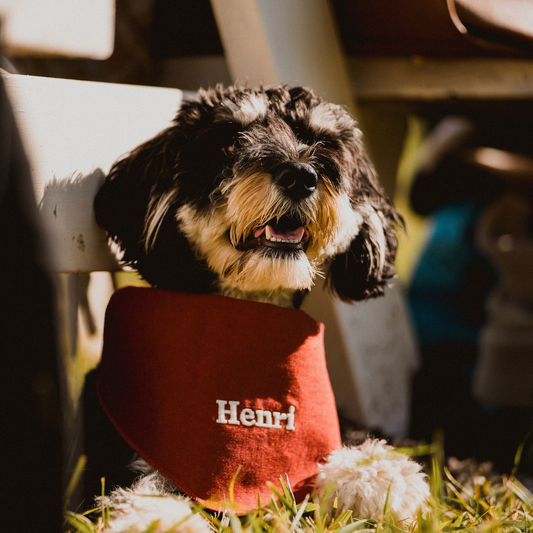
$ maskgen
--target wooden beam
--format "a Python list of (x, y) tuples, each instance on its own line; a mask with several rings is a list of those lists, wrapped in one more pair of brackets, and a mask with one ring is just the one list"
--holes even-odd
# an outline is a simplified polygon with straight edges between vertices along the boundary
[(497, 58), (466, 58), (456, 59), (409, 57), (351, 57), (349, 62), (351, 85), (358, 100), (444, 101), (452, 99), (529, 99), (533, 96), (533, 59)]
[(117, 265), (108, 248), (104, 231), (96, 225), (92, 209), (92, 203), (99, 185), (115, 160), (170, 125), (181, 103), (182, 92), (178, 90), (3, 74), (3, 78), (30, 164), (36, 200), (40, 205), (41, 222), (48, 238), (53, 270), (60, 272), (115, 270)]

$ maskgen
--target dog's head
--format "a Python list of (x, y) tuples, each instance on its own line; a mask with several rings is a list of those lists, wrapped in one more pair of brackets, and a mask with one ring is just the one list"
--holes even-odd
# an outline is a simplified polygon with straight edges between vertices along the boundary
[(96, 220), (123, 249), (123, 262), (136, 268), (147, 281), (158, 287), (193, 292), (218, 292), (229, 295), (262, 300), (275, 299), (277, 294), (295, 300), (313, 285), (315, 276), (324, 269), (330, 285), (344, 300), (357, 300), (379, 295), (392, 275), (396, 244), (395, 227), (402, 222), (378, 185), (374, 170), (363, 149), (361, 133), (352, 117), (342, 107), (321, 101), (309, 89), (280, 87), (251, 89), (219, 87), (200, 92), (200, 99), (183, 103), (172, 126), (115, 164), (95, 201)]

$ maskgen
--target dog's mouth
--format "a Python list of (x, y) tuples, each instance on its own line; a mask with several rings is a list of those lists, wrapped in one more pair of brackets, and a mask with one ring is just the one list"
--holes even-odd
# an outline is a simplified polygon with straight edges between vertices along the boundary
[(263, 226), (258, 227), (249, 235), (236, 244), (235, 248), (240, 251), (247, 251), (265, 247), (277, 250), (294, 251), (301, 250), (305, 251), (307, 247), (309, 239), (309, 233), (301, 220), (285, 215), (278, 219), (272, 219)]

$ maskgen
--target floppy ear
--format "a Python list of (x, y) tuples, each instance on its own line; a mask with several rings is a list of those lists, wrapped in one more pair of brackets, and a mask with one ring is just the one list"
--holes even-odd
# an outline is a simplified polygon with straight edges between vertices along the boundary
[(171, 147), (172, 141), (170, 130), (166, 130), (153, 139), (139, 146), (127, 156), (114, 164), (103, 185), (96, 196), (94, 202), (94, 206), (97, 223), (107, 231), (109, 236), (118, 244), (124, 252), (123, 262), (134, 267), (144, 245), (143, 235), (145, 230), (145, 221), (150, 201), (150, 196), (155, 184), (155, 178), (167, 174), (172, 169), (172, 165), (169, 161), (177, 156), (177, 147)]
[(197, 261), (175, 219), (175, 214), (179, 205), (177, 176), (179, 171), (177, 164), (182, 136), (177, 126), (173, 126), (138, 147), (127, 156), (114, 164), (104, 184), (95, 197), (94, 206), (97, 223), (107, 231), (110, 238), (117, 243), (123, 252), (122, 263), (137, 269), (143, 278), (151, 284), (163, 288), (196, 292), (211, 292), (212, 276)]
[(355, 181), (357, 185), (352, 196), (353, 205), (363, 216), (363, 222), (357, 235), (347, 251), (334, 257), (327, 273), (327, 285), (340, 299), (347, 302), (358, 301), (382, 295), (388, 282), (394, 275), (394, 263), (397, 246), (397, 231), (404, 226), (403, 220), (379, 186), (374, 170), (366, 158), (360, 162)]

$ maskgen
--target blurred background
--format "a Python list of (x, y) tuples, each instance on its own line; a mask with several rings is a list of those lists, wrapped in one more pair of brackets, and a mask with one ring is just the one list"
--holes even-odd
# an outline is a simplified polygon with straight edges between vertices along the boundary
[[(186, 98), (199, 88), (217, 84), (279, 82), (314, 86), (320, 95), (349, 107), (356, 114), (384, 187), (406, 219), (408, 230), (401, 238), (397, 263), (399, 296), (387, 323), (382, 323), (383, 307), (371, 314), (371, 334), (380, 337), (385, 329), (405, 350), (391, 360), (382, 346), (353, 356), (350, 383), (343, 382), (333, 360), (332, 385), (351, 426), (398, 438), (430, 441), (442, 430), (447, 454), (494, 461), (500, 471), (511, 471), (517, 447), (526, 443), (520, 469), (530, 475), (533, 464), (528, 437), (532, 422), (533, 386), (533, 3), (523, 0), (507, 1), (502, 12), (497, 2), (474, 0), (372, 0), (254, 1), (98, 0), (77, 3), (58, 0), (0, 0), (2, 74), (180, 89)], [(5, 405), (10, 405), (24, 381), (36, 403), (24, 407), (36, 418), (30, 424), (20, 414), (24, 401), (5, 410), (12, 414), (3, 427), (43, 425), (43, 434), (34, 438), (36, 458), (62, 450), (72, 462), (80, 450), (76, 403), (85, 372), (97, 363), (101, 347), (101, 331), (106, 298), (117, 285), (138, 282), (133, 274), (50, 273), (39, 258), (39, 224), (25, 206), (27, 187), (13, 184), (22, 181), (30, 185), (29, 166), (6, 152), (22, 150), (19, 142), (3, 142), (0, 196), (4, 248), (0, 304), (5, 321), (0, 351), (13, 373), (5, 373)], [(338, 317), (336, 333), (359, 319), (334, 306), (327, 312)], [(3, 140), (12, 139), (11, 113), (4, 98)], [(56, 399), (61, 396), (74, 403), (73, 411), (62, 416)], [(381, 360), (380, 372), (393, 376), (372, 387), (377, 360)], [(24, 457), (33, 452), (19, 448), (15, 438), (8, 453)], [(17, 301), (21, 316), (35, 309), (36, 317), (23, 321), (13, 312)], [(392, 416), (376, 416), (393, 404)], [(10, 78), (8, 94), (19, 83)], [(31, 263), (39, 272), (24, 272)], [(264, 33), (248, 34), (258, 26)], [(26, 344), (32, 338), (40, 348)], [(17, 253), (27, 245), (27, 255)]]

